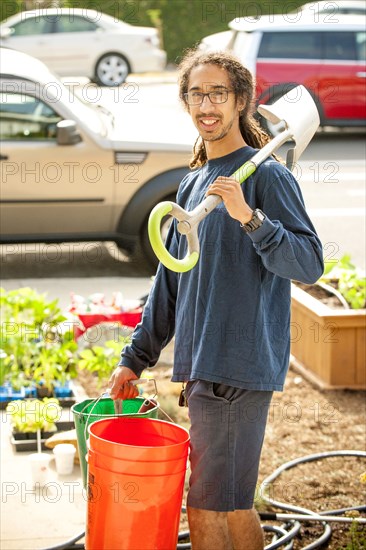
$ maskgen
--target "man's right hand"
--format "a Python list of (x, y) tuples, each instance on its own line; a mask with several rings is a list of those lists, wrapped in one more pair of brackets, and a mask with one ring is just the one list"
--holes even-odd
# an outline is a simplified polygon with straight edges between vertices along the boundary
[(113, 372), (109, 380), (110, 393), (111, 399), (131, 399), (136, 397), (140, 393), (135, 385), (130, 384), (130, 381), (135, 380), (139, 378), (132, 370), (127, 367), (123, 366), (117, 366)]

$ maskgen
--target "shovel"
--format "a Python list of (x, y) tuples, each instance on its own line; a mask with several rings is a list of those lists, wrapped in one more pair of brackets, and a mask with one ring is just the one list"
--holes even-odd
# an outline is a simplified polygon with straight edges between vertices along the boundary
[[(160, 262), (169, 269), (176, 272), (187, 272), (195, 266), (199, 257), (198, 225), (223, 199), (217, 195), (209, 195), (194, 210), (188, 212), (175, 203), (168, 201), (161, 202), (155, 206), (150, 215), (148, 225), (148, 232), (151, 245)], [(288, 169), (292, 170), (312, 138), (320, 123), (318, 111), (314, 101), (309, 92), (302, 86), (297, 86), (271, 105), (260, 105), (257, 110), (261, 115), (274, 124), (284, 121), (285, 129), (275, 137), (248, 161), (230, 176), (242, 184), (256, 170), (258, 166), (290, 138), (295, 142), (295, 146), (287, 151), (286, 164)], [(178, 219), (177, 230), (187, 238), (188, 250), (184, 259), (174, 258), (167, 250), (162, 240), (160, 229), (161, 220), (168, 214)]]

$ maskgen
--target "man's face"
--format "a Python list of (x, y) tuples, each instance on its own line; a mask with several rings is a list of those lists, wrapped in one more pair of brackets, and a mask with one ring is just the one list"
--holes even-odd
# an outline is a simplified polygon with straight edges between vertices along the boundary
[(237, 131), (238, 125), (239, 112), (244, 106), (242, 102), (237, 101), (231, 87), (229, 76), (226, 70), (210, 63), (194, 68), (191, 72), (188, 84), (188, 93), (194, 97), (196, 94), (214, 92), (220, 99), (220, 92), (228, 92), (226, 103), (211, 103), (209, 96), (204, 96), (201, 105), (188, 105), (188, 110), (197, 129), (204, 141), (216, 141), (225, 138), (230, 132)]

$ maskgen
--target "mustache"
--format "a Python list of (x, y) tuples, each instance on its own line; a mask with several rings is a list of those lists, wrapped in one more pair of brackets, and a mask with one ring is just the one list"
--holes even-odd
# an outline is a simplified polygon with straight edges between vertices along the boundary
[(197, 121), (208, 118), (212, 117), (213, 118), (220, 120), (222, 120), (222, 116), (215, 113), (207, 113), (209, 114), (201, 115), (197, 115), (196, 118)]

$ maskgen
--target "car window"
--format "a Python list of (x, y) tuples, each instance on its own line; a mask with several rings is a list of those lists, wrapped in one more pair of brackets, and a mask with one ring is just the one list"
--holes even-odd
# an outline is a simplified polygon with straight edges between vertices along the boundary
[(356, 60), (356, 33), (351, 31), (349, 32), (324, 32), (324, 58), (330, 60)]
[(365, 15), (365, 8), (356, 8), (352, 7), (354, 8), (338, 8), (337, 12), (335, 13), (339, 14), (356, 15)]
[(82, 32), (95, 31), (98, 27), (95, 23), (86, 18), (76, 16), (69, 14), (71, 15), (62, 15), (58, 20), (56, 26), (56, 32)]
[(356, 34), (356, 39), (357, 59), (360, 61), (365, 61), (366, 59), (366, 32), (360, 32)]
[(258, 54), (258, 58), (276, 58), (319, 59), (321, 56), (321, 35), (317, 32), (304, 32), (298, 31), (296, 32), (264, 32), (262, 38)]
[(62, 118), (49, 106), (43, 102), (29, 95), (4, 92), (0, 94), (0, 138), (8, 140), (27, 140), (31, 139), (40, 140), (56, 140), (56, 125)]
[(21, 21), (13, 26), (12, 29), (13, 29), (12, 36), (23, 36), (52, 33), (53, 24), (53, 20), (50, 16), (44, 17), (38, 16), (36, 17), (28, 18)]

